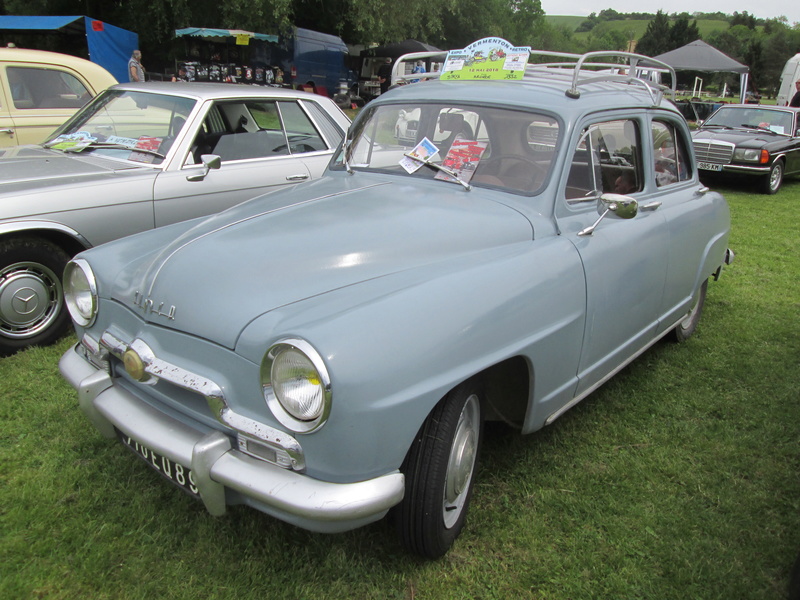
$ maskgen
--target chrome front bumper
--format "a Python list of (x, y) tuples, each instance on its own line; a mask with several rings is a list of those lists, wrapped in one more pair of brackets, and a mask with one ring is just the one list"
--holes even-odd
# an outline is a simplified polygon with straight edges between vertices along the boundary
[(333, 533), (353, 529), (382, 518), (390, 508), (402, 500), (404, 493), (404, 477), (399, 471), (356, 483), (334, 483), (322, 481), (258, 460), (233, 449), (230, 438), (218, 430), (204, 434), (148, 405), (115, 383), (108, 374), (88, 362), (73, 347), (64, 354), (59, 363), (61, 374), (78, 392), (80, 408), (105, 437), (115, 437), (117, 430), (193, 472), (200, 496), (208, 511), (215, 516), (226, 512), (226, 488), (236, 491), (251, 505), (280, 519), (312, 531)]

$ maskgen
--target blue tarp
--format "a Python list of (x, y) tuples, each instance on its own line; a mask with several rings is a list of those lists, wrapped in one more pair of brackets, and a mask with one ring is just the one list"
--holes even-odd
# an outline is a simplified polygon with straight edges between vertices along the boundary
[(128, 82), (128, 72), (127, 65), (133, 51), (138, 48), (138, 34), (85, 16), (0, 16), (0, 30), (35, 31), (59, 31), (67, 33), (84, 33), (86, 37), (90, 60), (105, 68), (119, 81)]

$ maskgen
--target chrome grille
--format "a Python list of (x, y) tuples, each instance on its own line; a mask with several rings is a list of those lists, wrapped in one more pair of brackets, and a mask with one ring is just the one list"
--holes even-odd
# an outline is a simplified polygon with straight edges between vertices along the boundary
[(729, 143), (719, 142), (714, 142), (707, 140), (694, 139), (693, 144), (697, 161), (721, 164), (730, 164), (734, 149), (734, 145)]

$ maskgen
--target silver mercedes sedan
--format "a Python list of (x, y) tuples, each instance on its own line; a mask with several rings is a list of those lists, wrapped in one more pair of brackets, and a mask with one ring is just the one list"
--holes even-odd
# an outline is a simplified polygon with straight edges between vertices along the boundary
[(7, 148), (0, 153), (0, 357), (28, 346), (52, 343), (65, 332), (70, 321), (63, 307), (62, 273), (68, 260), (80, 251), (134, 233), (217, 212), (270, 190), (320, 177), (349, 125), (349, 118), (327, 97), (274, 87), (189, 83), (118, 84), (103, 92), (56, 131), (44, 144)]

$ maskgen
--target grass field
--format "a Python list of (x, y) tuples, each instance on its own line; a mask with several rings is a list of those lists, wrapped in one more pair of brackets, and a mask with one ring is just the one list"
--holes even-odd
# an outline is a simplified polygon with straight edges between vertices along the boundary
[[(609, 31), (620, 31), (629, 39), (640, 39), (645, 32), (649, 23), (649, 20), (638, 20), (627, 19), (615, 21), (607, 21), (599, 23), (591, 32), (580, 32), (574, 33), (576, 39), (585, 41), (591, 35), (600, 36)], [(574, 32), (586, 19), (585, 17), (575, 16), (546, 15), (545, 18), (548, 23), (558, 26), (563, 26)], [(729, 29), (728, 21), (705, 19), (697, 19), (697, 25), (701, 35), (705, 39), (709, 34), (719, 31)], [(695, 21), (690, 19), (690, 23)]]
[(784, 597), (789, 569), (800, 548), (800, 325), (800, 267), (797, 256), (797, 224), (800, 219), (800, 182), (789, 182), (778, 195), (769, 197), (738, 189), (725, 189), (734, 217), (730, 244), (738, 258), (710, 288), (698, 333), (684, 345), (658, 344), (549, 428), (525, 438), (497, 426), (487, 430), (481, 470), (466, 530), (445, 558), (429, 563), (404, 554), (385, 521), (344, 535), (310, 534), (246, 508), (234, 508), (223, 518), (213, 518), (198, 504), (162, 480), (121, 445), (102, 438), (78, 410), (75, 393), (57, 374), (57, 362), (72, 340), (51, 348), (30, 350), (0, 361), (0, 598), (151, 599), (509, 599), (777, 600)]

